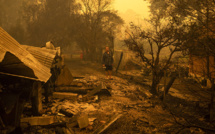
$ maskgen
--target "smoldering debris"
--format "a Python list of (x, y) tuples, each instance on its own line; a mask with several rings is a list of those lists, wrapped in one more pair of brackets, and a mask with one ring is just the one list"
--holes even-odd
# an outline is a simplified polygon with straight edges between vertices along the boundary
[[(0, 83), (1, 87), (0, 98), (0, 108), (1, 112), (0, 116), (1, 124), (1, 133), (9, 133), (15, 131), (19, 126), (24, 131), (30, 127), (39, 126), (42, 128), (56, 128), (56, 131), (67, 133), (73, 133), (72, 127), (79, 126), (80, 129), (86, 128), (92, 130), (92, 126), (96, 118), (92, 117), (87, 117), (89, 113), (97, 110), (91, 103), (99, 101), (99, 96), (102, 94), (107, 93), (107, 95), (111, 95), (106, 86), (99, 82), (97, 78), (92, 76), (90, 79), (83, 81), (84, 78), (80, 79), (74, 79), (68, 67), (64, 64), (64, 60), (59, 48), (55, 48), (51, 42), (48, 42), (44, 48), (35, 47), (33, 46), (21, 45), (1, 28), (0, 29), (0, 48), (1, 52), (0, 61)], [(30, 115), (22, 111), (27, 108), (31, 109)], [(30, 106), (25, 107), (28, 102), (30, 102)], [(44, 102), (49, 105), (43, 105)], [(80, 76), (75, 78), (81, 78)]]

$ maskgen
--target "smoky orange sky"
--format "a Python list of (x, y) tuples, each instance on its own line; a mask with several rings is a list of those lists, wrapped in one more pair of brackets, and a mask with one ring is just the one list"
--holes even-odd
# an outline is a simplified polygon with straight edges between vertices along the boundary
[(130, 10), (131, 11), (132, 9), (135, 13), (139, 15), (140, 19), (147, 18), (149, 15), (149, 9), (148, 7), (149, 3), (143, 0), (114, 0), (114, 3), (113, 3), (115, 10), (118, 10), (120, 14), (121, 13), (124, 13)]

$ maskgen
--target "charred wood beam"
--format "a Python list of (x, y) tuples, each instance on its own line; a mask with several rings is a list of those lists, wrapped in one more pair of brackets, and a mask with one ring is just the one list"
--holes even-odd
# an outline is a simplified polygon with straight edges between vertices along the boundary
[(87, 88), (73, 87), (68, 87), (64, 86), (62, 87), (56, 87), (55, 90), (57, 92), (69, 92), (74, 93), (87, 94), (88, 90), (93, 90), (93, 88)]
[(33, 84), (33, 88), (32, 91), (33, 89), (32, 93), (33, 91), (32, 96), (32, 111), (34, 115), (40, 115), (42, 111), (42, 87), (41, 82), (36, 82), (36, 80)]
[(116, 74), (118, 70), (122, 60), (123, 56), (123, 52), (121, 52), (120, 59), (117, 66), (116, 70)]

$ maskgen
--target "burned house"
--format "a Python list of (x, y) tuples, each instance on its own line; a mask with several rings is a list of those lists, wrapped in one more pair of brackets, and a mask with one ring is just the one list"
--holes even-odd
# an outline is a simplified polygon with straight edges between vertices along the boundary
[(14, 39), (5, 31), (0, 27), (0, 133), (9, 133), (15, 130), (19, 126), (22, 113), (23, 109), (25, 103), (30, 100), (32, 104), (32, 111), (34, 115), (39, 115), (42, 111), (42, 89), (46, 90), (45, 91), (45, 95), (47, 101), (48, 99), (48, 91), (52, 84), (61, 80), (56, 81), (58, 76), (61, 76), (65, 69), (63, 64), (59, 49), (53, 49), (34, 47), (33, 46), (21, 45)]
[(1, 92), (0, 93), (0, 107), (1, 113), (0, 111), (1, 128), (2, 132), (4, 130), (8, 132), (13, 131), (19, 124), (20, 117), (23, 109), (24, 104), (27, 100), (31, 99), (33, 103), (32, 102), (33, 108), (35, 112), (39, 112), (41, 109), (39, 108), (41, 104), (40, 100), (38, 98), (38, 94), (41, 89), (42, 84), (47, 82), (51, 76), (50, 68), (46, 67), (41, 63), (29, 52), (15, 40), (5, 31), (0, 27), (0, 88)]
[[(88, 115), (80, 112), (82, 109), (79, 105), (88, 106), (88, 103), (82, 104), (77, 102), (98, 102), (99, 98), (99, 95), (106, 95), (111, 96), (110, 92), (108, 91), (107, 86), (96, 78), (92, 77), (85, 79), (81, 77), (73, 77), (69, 69), (64, 64), (63, 56), (61, 56), (60, 48), (50, 47), (52, 48), (46, 46), (41, 48), (39, 47), (25, 45), (21, 45), (6, 32), (0, 27), (0, 133), (6, 134), (11, 132), (15, 133), (19, 133), (24, 130), (28, 131), (28, 128), (36, 126), (45, 126), (50, 127), (60, 126), (72, 132), (71, 128), (77, 126), (81, 129), (89, 126), (89, 120)], [(94, 131), (95, 133), (99, 133), (105, 130), (112, 124), (122, 116), (122, 114), (115, 114), (111, 120)], [(66, 116), (64, 121), (61, 120), (62, 116)], [(72, 119), (65, 120), (69, 118)]]

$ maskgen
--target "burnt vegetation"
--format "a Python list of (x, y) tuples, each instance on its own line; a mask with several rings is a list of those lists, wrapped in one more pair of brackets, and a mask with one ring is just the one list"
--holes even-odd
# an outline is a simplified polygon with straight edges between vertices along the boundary
[[(180, 0), (174, 1), (158, 0), (148, 0), (151, 3), (150, 8), (151, 15), (149, 19), (145, 20), (148, 25), (147, 27), (135, 25), (132, 22), (126, 32), (127, 35), (124, 41), (128, 48), (134, 52), (146, 65), (152, 74), (151, 79), (152, 83), (150, 89), (151, 93), (159, 96), (163, 101), (175, 79), (180, 79), (189, 85), (183, 89), (194, 92), (194, 90), (190, 87), (192, 84), (188, 84), (186, 79), (188, 75), (186, 69), (186, 68), (190, 67), (189, 74), (193, 76), (197, 82), (204, 83), (208, 81), (206, 90), (199, 84), (198, 88), (210, 92), (207, 100), (210, 105), (208, 108), (210, 120), (213, 120), (214, 90), (214, 60), (214, 39), (214, 8), (215, 4), (213, 0), (195, 1), (197, 0)], [(186, 120), (187, 123), (182, 124), (175, 119), (175, 121), (183, 127), (178, 133), (186, 127), (194, 127), (206, 130), (208, 129), (197, 125), (197, 126)], [(185, 65), (182, 63), (178, 63), (178, 59), (181, 59), (190, 57), (189, 61)], [(162, 83), (164, 88), (162, 92), (159, 91), (159, 86)], [(166, 77), (170, 77), (167, 84)], [(175, 116), (171, 111), (170, 113)], [(198, 85), (197, 83), (192, 85)], [(182, 89), (178, 87), (176, 88)]]
[[(149, 17), (139, 25), (133, 22), (126, 26), (118, 11), (114, 10), (112, 0), (11, 0), (0, 0), (0, 119), (0, 133), (19, 132), (20, 126), (24, 133), (32, 132), (63, 133), (105, 133), (140, 133), (215, 133), (215, 106), (214, 102), (215, 92), (215, 87), (214, 83), (215, 73), (215, 0), (146, 0), (149, 4)], [(115, 60), (113, 81), (105, 79), (104, 70), (100, 64), (103, 51), (106, 46), (109, 46), (114, 55)], [(76, 48), (68, 54), (62, 54), (61, 49)], [(120, 48), (118, 42), (121, 42), (127, 49)], [(45, 44), (47, 40), (53, 49), (51, 50)], [(47, 118), (47, 122), (34, 122)], [(41, 117), (42, 113), (51, 117)], [(71, 57), (78, 53), (79, 58)], [(16, 50), (10, 47), (11, 43)], [(70, 74), (71, 69), (75, 75)], [(23, 126), (23, 122), (28, 124)], [(121, 31), (123, 26), (125, 30)], [(67, 68), (64, 63), (68, 64)], [(10, 99), (15, 96), (15, 99)]]
[[(116, 11), (111, 8), (112, 4), (112, 0), (82, 0), (78, 1), (72, 0), (60, 0), (50, 1), (52, 0), (30, 1), (24, 0), (12, 3), (2, 0), (0, 5), (3, 6), (1, 13), (1, 18), (0, 22), (1, 26), (11, 34), (16, 40), (22, 44), (31, 44), (37, 46), (42, 46), (46, 42), (51, 40), (53, 42), (58, 45), (65, 46), (76, 44), (80, 47), (82, 51), (86, 53), (86, 58), (93, 61), (99, 60), (96, 55), (102, 55), (102, 48), (109, 45), (113, 47), (114, 39), (117, 32), (119, 32), (119, 28), (123, 23), (123, 21)], [(17, 7), (11, 11), (8, 11), (7, 6), (12, 8), (13, 4), (17, 4)], [(13, 16), (16, 21), (12, 22), (7, 21), (11, 21)], [(14, 14), (15, 10), (18, 10), (18, 13)]]

